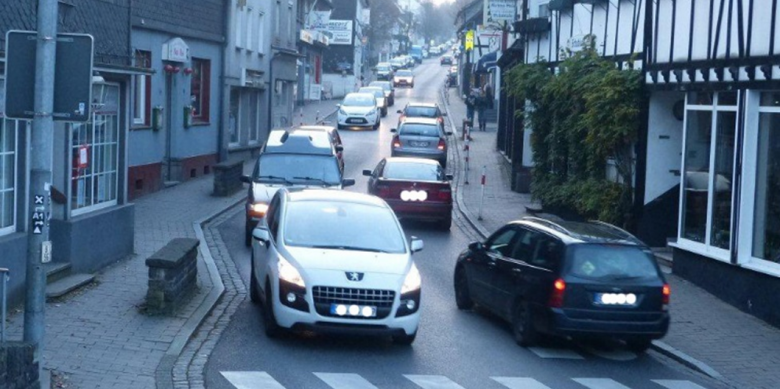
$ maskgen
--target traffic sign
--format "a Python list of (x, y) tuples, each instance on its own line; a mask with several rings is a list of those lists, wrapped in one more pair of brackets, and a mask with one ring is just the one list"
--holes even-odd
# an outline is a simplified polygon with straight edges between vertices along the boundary
[[(93, 36), (86, 34), (64, 34), (57, 34), (57, 44), (55, 68), (54, 103), (53, 112), (40, 114), (51, 114), (54, 121), (85, 122), (90, 119), (93, 63)], [(6, 33), (6, 55), (5, 78), (6, 82), (5, 117), (9, 119), (30, 120), (36, 116), (34, 105), (36, 61), (37, 31), (28, 31), (11, 30)]]

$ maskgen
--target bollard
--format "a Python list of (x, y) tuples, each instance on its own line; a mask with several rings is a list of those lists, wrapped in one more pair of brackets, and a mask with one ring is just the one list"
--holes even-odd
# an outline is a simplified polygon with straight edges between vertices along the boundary
[(6, 268), (0, 268), (0, 278), (2, 278), (2, 307), (0, 310), (2, 312), (0, 316), (0, 343), (5, 343), (6, 339), (6, 332), (5, 325), (6, 321), (7, 301), (7, 282), (9, 278), (9, 270)]
[(304, 125), (303, 110), (301, 107), (299, 110), (300, 124), (300, 126), (302, 126)]
[(486, 166), (483, 166), (481, 178), (481, 194), (479, 210), (478, 215), (478, 220), (482, 220), (482, 213), (484, 202), (484, 198), (486, 182)]
[(463, 128), (462, 135), (462, 140), (472, 140), (472, 139), (470, 135), (470, 129), (472, 125), (472, 123), (468, 118), (464, 118), (462, 124)]
[(470, 160), (469, 156), (470, 150), (469, 140), (468, 137), (465, 141), (464, 152), (465, 150), (465, 159), (464, 180), (464, 185), (468, 185), (469, 183), (468, 179), (470, 171), (469, 164)]
[(320, 111), (318, 110), (316, 111), (315, 124), (320, 124)]

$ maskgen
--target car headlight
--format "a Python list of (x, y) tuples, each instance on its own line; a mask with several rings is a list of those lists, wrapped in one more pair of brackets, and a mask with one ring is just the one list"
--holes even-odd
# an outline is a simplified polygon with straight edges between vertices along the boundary
[(343, 109), (339, 109), (338, 112), (341, 115), (347, 116), (348, 115), (347, 112), (346, 113)]
[(405, 278), (401, 291), (401, 295), (418, 290), (421, 286), (421, 277), (419, 272), (414, 262), (409, 272)]
[(283, 280), (303, 288), (305, 288), (305, 284), (298, 270), (289, 262), (285, 259), (279, 256), (278, 268), (279, 276), (280, 280)]
[(261, 216), (265, 215), (266, 212), (268, 208), (268, 204), (260, 202), (256, 203), (250, 204), (249, 209), (250, 207), (250, 213), (256, 214)]
[(377, 114), (377, 110), (378, 109), (374, 108), (370, 111), (369, 111), (368, 115), (371, 116), (371, 115), (375, 115)]

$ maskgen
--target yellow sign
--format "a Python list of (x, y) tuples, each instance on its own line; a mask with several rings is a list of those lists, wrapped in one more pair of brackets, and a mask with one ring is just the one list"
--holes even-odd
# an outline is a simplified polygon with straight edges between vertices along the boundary
[(466, 51), (467, 50), (473, 50), (474, 46), (474, 30), (468, 30), (466, 33), (465, 42), (464, 46)]

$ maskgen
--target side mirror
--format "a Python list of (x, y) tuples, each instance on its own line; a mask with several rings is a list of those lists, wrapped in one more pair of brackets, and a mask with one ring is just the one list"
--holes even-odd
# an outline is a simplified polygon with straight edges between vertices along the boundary
[(448, 116), (446, 112), (442, 112), (441, 115), (443, 117), (444, 117)]
[(412, 235), (411, 240), (411, 252), (413, 253), (421, 251), (424, 247), (423, 240), (420, 239)]
[(401, 110), (397, 110), (397, 113), (401, 114), (404, 112)]
[(251, 177), (250, 177), (247, 175), (243, 175), (240, 177), (240, 181), (243, 183), (250, 183), (252, 182)]
[(356, 182), (355, 179), (343, 179), (342, 182), (342, 187), (345, 187), (354, 186)]
[(468, 249), (472, 251), (481, 251), (484, 249), (484, 245), (480, 242), (472, 242), (468, 245)]
[(447, 174), (446, 173), (445, 178), (448, 181), (452, 181), (454, 178), (455, 177), (451, 174)]
[(397, 133), (397, 129), (393, 128), (391, 128), (390, 131), (392, 133)]
[(344, 148), (342, 145), (338, 145), (336, 146), (335, 147), (335, 151), (338, 152), (343, 152)]
[(448, 136), (450, 136), (454, 133), (451, 131), (445, 131), (445, 135)]
[(253, 230), (252, 234), (254, 239), (264, 244), (268, 244), (267, 243), (270, 239), (270, 235), (268, 230), (264, 227), (258, 227)]
[(371, 176), (373, 171), (365, 169), (367, 170), (363, 170), (362, 173), (365, 176)]

